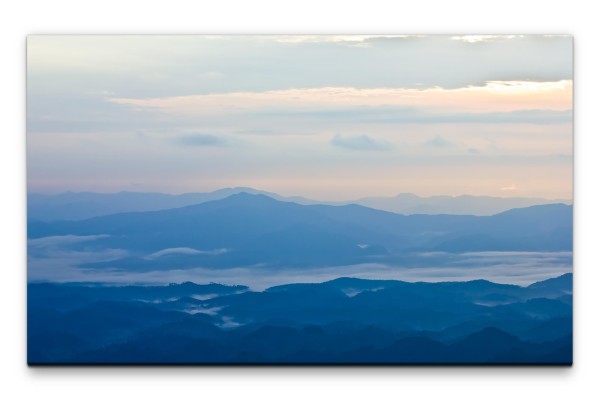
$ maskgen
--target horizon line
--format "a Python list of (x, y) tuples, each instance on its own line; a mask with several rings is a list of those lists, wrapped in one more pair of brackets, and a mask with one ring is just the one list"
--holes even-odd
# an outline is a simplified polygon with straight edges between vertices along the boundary
[(346, 202), (374, 198), (394, 198), (403, 195), (410, 195), (425, 199), (430, 198), (447, 197), (452, 198), (469, 197), (484, 198), (507, 199), (536, 199), (558, 201), (565, 201), (573, 203), (573, 196), (567, 197), (544, 197), (540, 196), (512, 195), (505, 196), (464, 193), (456, 195), (450, 194), (423, 195), (413, 192), (399, 192), (389, 195), (376, 194), (364, 196), (341, 200), (335, 200), (315, 198), (300, 194), (294, 194), (290, 195), (268, 190), (245, 186), (227, 186), (209, 190), (204, 190), (181, 192), (165, 192), (153, 190), (122, 190), (108, 191), (74, 190), (70, 189), (58, 191), (38, 191), (27, 189), (26, 195), (57, 196), (67, 194), (85, 194), (114, 195), (126, 193), (137, 194), (158, 194), (172, 196), (178, 196), (194, 194), (208, 194), (228, 190), (236, 190), (240, 192), (255, 191), (267, 194), (288, 198), (303, 198), (309, 200), (327, 202)]
[(216, 285), (230, 287), (235, 287), (239, 286), (246, 287), (247, 291), (256, 292), (263, 292), (274, 288), (295, 285), (320, 285), (332, 282), (337, 280), (348, 279), (366, 281), (379, 281), (398, 282), (410, 284), (420, 284), (424, 283), (429, 284), (458, 283), (485, 282), (497, 285), (516, 286), (526, 288), (534, 284), (540, 283), (561, 278), (565, 276), (573, 276), (573, 271), (561, 273), (561, 274), (537, 281), (525, 285), (495, 281), (488, 279), (452, 280), (447, 280), (448, 277), (440, 277), (444, 280), (438, 281), (430, 281), (418, 280), (414, 281), (403, 279), (395, 279), (385, 278), (381, 279), (375, 278), (368, 278), (348, 276), (340, 276), (329, 280), (312, 282), (308, 281), (294, 282), (290, 282), (286, 284), (279, 284), (259, 290), (253, 289), (250, 285), (241, 283), (235, 284), (229, 284), (222, 282), (214, 282), (200, 283), (188, 280), (177, 282), (155, 281), (69, 281), (31, 280), (27, 279), (27, 285), (33, 284), (74, 285), (88, 286), (97, 285), (104, 287), (112, 287), (131, 286), (150, 287), (155, 286), (160, 287), (172, 285), (182, 285), (188, 283), (200, 286)]

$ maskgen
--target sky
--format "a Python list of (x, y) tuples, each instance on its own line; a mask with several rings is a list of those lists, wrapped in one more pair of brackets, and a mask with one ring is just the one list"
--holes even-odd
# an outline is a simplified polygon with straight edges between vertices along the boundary
[(573, 130), (572, 126), (573, 48), (571, 36), (527, 35), (413, 36), (315, 36), (117, 36), (33, 36), (27, 38), (27, 171), (29, 192), (54, 193), (69, 191), (151, 191), (171, 193), (204, 192), (226, 187), (246, 186), (287, 195), (299, 195), (322, 200), (342, 200), (410, 192), (423, 196), (464, 194), (572, 199)]

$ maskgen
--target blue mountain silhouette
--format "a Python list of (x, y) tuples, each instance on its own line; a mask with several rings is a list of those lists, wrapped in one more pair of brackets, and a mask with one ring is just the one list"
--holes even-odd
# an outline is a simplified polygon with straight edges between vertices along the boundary
[(79, 220), (118, 213), (152, 211), (163, 210), (193, 205), (224, 198), (238, 193), (263, 194), (278, 200), (308, 205), (313, 204), (343, 205), (348, 204), (357, 204), (376, 209), (402, 214), (451, 214), (492, 215), (506, 210), (544, 204), (559, 203), (572, 204), (567, 200), (555, 200), (535, 198), (503, 198), (473, 195), (420, 197), (409, 193), (401, 193), (392, 197), (374, 197), (336, 202), (319, 201), (297, 196), (285, 197), (274, 193), (246, 187), (236, 187), (232, 188), (223, 188), (209, 193), (187, 193), (175, 195), (161, 193), (124, 191), (116, 193), (68, 192), (53, 195), (29, 193), (27, 199), (28, 218), (33, 221)]
[[(276, 286), (261, 292), (232, 290), (246, 287), (222, 287), (212, 284), (209, 288), (222, 291), (209, 299), (198, 299), (209, 286), (192, 284), (146, 287), (142, 286), (109, 287), (98, 284), (28, 284), (28, 360), (30, 364), (85, 363), (103, 364), (160, 363), (178, 364), (219, 363), (311, 363), (444, 364), (570, 364), (572, 357), (572, 309), (561, 301), (562, 294), (570, 291), (571, 274), (526, 287), (491, 283), (483, 280), (447, 283), (413, 283), (391, 280), (369, 280), (342, 278), (322, 283)], [(512, 296), (516, 302), (494, 306), (480, 305), (480, 298), (494, 294)], [(55, 301), (65, 294), (79, 294), (68, 308)], [(537, 298), (539, 287), (546, 288), (545, 298)], [(152, 297), (140, 302), (140, 295)]]
[[(109, 263), (111, 267), (134, 269), (156, 269), (168, 262), (170, 266), (183, 268), (193, 265), (220, 267), (251, 265), (296, 266), (315, 266), (351, 264), (375, 261), (392, 261), (409, 257), (411, 252), (434, 251), (456, 252), (481, 251), (567, 251), (572, 249), (572, 206), (559, 204), (536, 206), (512, 210), (493, 216), (419, 215), (404, 216), (356, 205), (333, 206), (325, 205), (301, 205), (290, 202), (282, 202), (261, 194), (240, 193), (223, 199), (180, 208), (150, 212), (122, 213), (79, 221), (33, 222), (28, 223), (28, 238), (62, 235), (103, 235), (87, 246), (124, 249), (130, 252), (130, 257)], [(93, 267), (101, 267), (107, 264), (103, 263)]]

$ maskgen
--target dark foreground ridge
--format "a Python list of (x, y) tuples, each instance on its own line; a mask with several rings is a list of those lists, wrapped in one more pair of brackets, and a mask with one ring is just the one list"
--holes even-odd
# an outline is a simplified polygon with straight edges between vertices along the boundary
[(425, 364), (547, 364), (570, 365), (572, 361), (572, 274), (565, 275), (525, 287), (497, 284), (482, 280), (465, 282), (413, 283), (390, 280), (369, 280), (342, 278), (318, 284), (292, 284), (273, 287), (261, 292), (252, 292), (246, 286), (202, 285), (191, 283), (149, 287), (141, 286), (108, 287), (104, 285), (28, 283), (28, 363), (32, 365), (55, 364)]

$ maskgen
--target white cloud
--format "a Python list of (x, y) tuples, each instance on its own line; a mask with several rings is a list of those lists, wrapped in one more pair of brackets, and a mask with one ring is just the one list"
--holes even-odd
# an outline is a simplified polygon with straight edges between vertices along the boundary
[[(242, 185), (319, 198), (350, 198), (401, 190), (431, 194), (473, 192), (499, 196), (507, 178), (522, 176), (527, 196), (568, 197), (571, 192), (571, 165), (564, 160), (542, 161), (536, 156), (572, 152), (571, 104), (572, 39), (531, 35), (509, 39), (488, 39), (472, 44), (437, 35), (415, 38), (392, 35), (214, 36), (35, 35), (28, 37), (27, 60), (28, 185), (31, 190), (57, 192), (68, 190), (190, 192)], [(330, 145), (334, 133), (360, 138), (353, 146), (374, 147), (360, 135), (394, 144), (395, 152), (354, 152)], [(448, 140), (462, 145), (439, 153), (423, 149), (423, 142), (439, 133)], [(497, 155), (516, 155), (502, 170), (497, 167)], [(481, 150), (477, 157), (463, 157), (469, 148)], [(492, 139), (498, 150), (487, 147)], [(365, 163), (357, 166), (356, 159), (363, 158)], [(444, 170), (443, 180), (435, 169)]]
[(517, 37), (523, 38), (525, 35), (464, 35), (460, 36), (454, 36), (450, 39), (469, 43), (473, 43), (486, 42), (496, 40), (502, 40), (513, 39)]
[(159, 270), (148, 272), (122, 272), (99, 269), (79, 269), (71, 266), (79, 260), (46, 259), (30, 261), (29, 280), (76, 281), (119, 283), (156, 283), (165, 284), (176, 282), (192, 281), (198, 283), (214, 282), (233, 285), (248, 285), (253, 290), (261, 290), (273, 286), (292, 283), (309, 283), (322, 282), (341, 277), (353, 277), (367, 279), (392, 279), (412, 282), (419, 281), (437, 282), (448, 281), (465, 281), (479, 279), (484, 279), (499, 283), (525, 285), (572, 272), (572, 254), (567, 252), (480, 252), (478, 253), (450, 254), (441, 253), (440, 257), (446, 257), (449, 264), (442, 267), (434, 262), (428, 264), (426, 255), (422, 255), (422, 265), (418, 268), (385, 265), (373, 263), (345, 266), (276, 270), (261, 267), (218, 269), (197, 268), (181, 270)]
[(420, 89), (386, 87), (365, 89), (350, 87), (295, 88), (291, 89), (259, 92), (236, 92), (154, 98), (110, 98), (111, 102), (140, 109), (157, 110), (168, 114), (183, 115), (223, 115), (265, 111), (276, 112), (288, 109), (299, 110), (318, 110), (324, 107), (377, 107), (390, 106), (421, 107), (435, 111), (452, 112), (503, 112), (535, 109), (564, 111), (572, 108), (572, 80), (547, 82), (521, 81), (488, 81), (484, 86), (470, 86), (457, 89), (446, 89), (439, 87)]
[(282, 35), (280, 36), (266, 37), (280, 43), (331, 43), (348, 44), (354, 46), (362, 47), (366, 46), (371, 47), (366, 43), (373, 39), (392, 39), (411, 38), (424, 37), (424, 35)]
[(44, 237), (32, 239), (28, 239), (28, 247), (31, 249), (37, 249), (58, 248), (64, 246), (70, 245), (83, 242), (93, 241), (97, 239), (106, 238), (110, 235), (103, 234), (101, 235), (93, 235), (79, 236), (75, 235), (53, 236)]
[(180, 247), (176, 248), (168, 248), (158, 251), (146, 256), (144, 259), (149, 260), (153, 260), (161, 257), (167, 255), (177, 254), (186, 255), (194, 255), (198, 254), (211, 255), (219, 255), (228, 252), (229, 250), (225, 248), (221, 248), (208, 251), (199, 250), (187, 247)]

